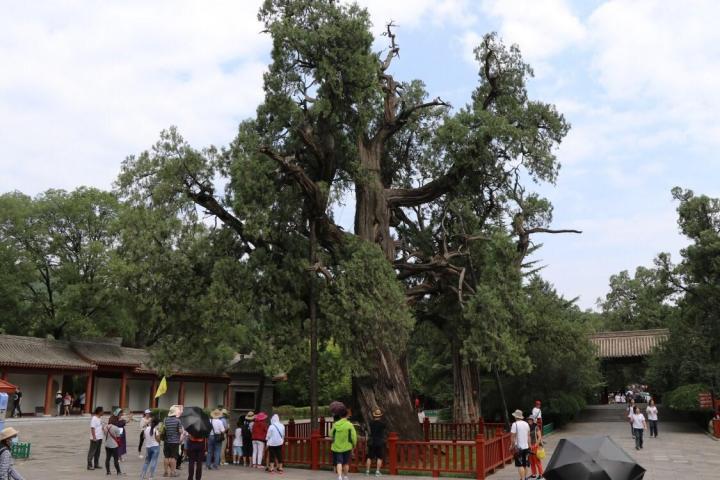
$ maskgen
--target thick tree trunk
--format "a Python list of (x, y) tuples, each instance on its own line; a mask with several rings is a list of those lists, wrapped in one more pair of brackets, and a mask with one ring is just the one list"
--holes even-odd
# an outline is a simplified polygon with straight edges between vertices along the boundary
[[(381, 408), (390, 430), (396, 432), (404, 439), (422, 439), (422, 434), (417, 415), (412, 407), (409, 379), (405, 365), (405, 345), (386, 346), (373, 352), (366, 352), (371, 365), (372, 376), (354, 379), (357, 387), (358, 399), (364, 418), (369, 419), (373, 408)], [(393, 262), (395, 255), (394, 241), (390, 233), (390, 213), (385, 196), (385, 189), (381, 179), (380, 164), (381, 153), (380, 147), (370, 146), (361, 140), (359, 149), (363, 180), (356, 183), (355, 233), (362, 239), (379, 245), (388, 260)], [(359, 351), (364, 351), (364, 345), (358, 345)]]
[(370, 419), (371, 412), (376, 408), (381, 408), (390, 431), (397, 432), (402, 439), (415, 440), (422, 440), (422, 432), (417, 415), (414, 410), (411, 402), (409, 382), (400, 358), (395, 352), (388, 348), (377, 351), (375, 357), (377, 368), (373, 377), (358, 377), (354, 379), (359, 403), (365, 419)]
[(477, 368), (474, 364), (467, 362), (463, 357), (458, 343), (455, 339), (452, 343), (452, 356), (453, 378), (454, 395), (453, 400), (453, 420), (457, 423), (473, 423), (479, 420), (481, 413), (480, 396), (479, 373)]
[(389, 261), (395, 261), (395, 249), (394, 240), (390, 233), (390, 221), (391, 217), (385, 193), (385, 188), (382, 182), (380, 168), (380, 159), (381, 153), (377, 147), (364, 145), (361, 141), (360, 151), (360, 162), (364, 170), (361, 174), (365, 178), (355, 184), (356, 194), (355, 231), (356, 235), (365, 240), (379, 245)]

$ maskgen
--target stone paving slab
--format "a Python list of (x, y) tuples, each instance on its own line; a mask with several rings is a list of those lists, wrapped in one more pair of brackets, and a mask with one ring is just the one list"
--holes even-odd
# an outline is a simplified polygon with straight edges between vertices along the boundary
[[(645, 480), (720, 480), (720, 442), (714, 441), (691, 425), (675, 423), (660, 423), (660, 435), (658, 439), (646, 437), (644, 450), (635, 451), (628, 424), (620, 423), (588, 423), (573, 424), (547, 438), (545, 443), (549, 458), (560, 439), (566, 437), (594, 435), (609, 435), (647, 470)], [(17, 460), (17, 468), (27, 480), (79, 480), (106, 478), (104, 470), (87, 471), (85, 467), (89, 432), (89, 416), (70, 419), (23, 419), (11, 420), (8, 424), (19, 430), (21, 441), (32, 442), (31, 460)], [(139, 433), (139, 423), (131, 422), (128, 428), (129, 454), (121, 465), (128, 477), (138, 478), (143, 461), (137, 457), (137, 444)], [(228, 465), (217, 471), (203, 472), (203, 479), (218, 480), (269, 478), (267, 473), (236, 466)], [(272, 475), (290, 480), (323, 479), (332, 480), (336, 478), (331, 472), (296, 469), (288, 469), (283, 476)], [(493, 480), (509, 480), (518, 478), (516, 469), (509, 465), (489, 477)], [(351, 479), (366, 478), (364, 474), (351, 474)], [(155, 478), (162, 479), (162, 469), (160, 464)], [(387, 478), (426, 479), (430, 477), (391, 477)], [(183, 470), (180, 478), (186, 478), (187, 472)], [(104, 465), (104, 451), (100, 461)]]

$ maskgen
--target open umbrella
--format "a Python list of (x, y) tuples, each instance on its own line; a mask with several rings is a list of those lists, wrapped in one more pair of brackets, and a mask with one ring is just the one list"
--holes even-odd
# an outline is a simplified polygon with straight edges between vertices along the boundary
[(202, 438), (208, 437), (212, 429), (209, 416), (199, 407), (185, 407), (180, 418), (183, 427), (191, 436)]
[(545, 471), (544, 476), (547, 480), (639, 480), (643, 479), (645, 471), (639, 464), (608, 436), (601, 437), (582, 437), (561, 439)]

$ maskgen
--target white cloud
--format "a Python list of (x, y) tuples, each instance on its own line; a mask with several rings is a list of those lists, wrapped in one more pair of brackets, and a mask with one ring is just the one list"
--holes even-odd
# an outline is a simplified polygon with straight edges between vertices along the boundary
[(4, 150), (0, 165), (4, 173), (0, 181), (0, 191), (18, 188), (33, 194), (51, 187), (73, 188), (81, 183), (108, 188), (124, 157), (149, 146), (157, 137), (160, 130), (174, 123), (196, 145), (225, 142), (231, 139), (239, 119), (251, 114), (262, 96), (261, 83), (269, 42), (256, 19), (258, 2), (219, 1), (218, 2), (168, 1), (136, 1), (114, 2), (13, 2), (5, 6), (0, 22), (0, 55), (4, 67), (0, 82), (0, 140)]
[(485, 0), (482, 4), (483, 10), (491, 16), (499, 18), (500, 22), (500, 32), (506, 42), (518, 44), (525, 58), (535, 62), (542, 60), (557, 54), (570, 47), (582, 42), (586, 35), (586, 30), (579, 18), (573, 13), (565, 1), (561, 0), (535, 0), (531, 1), (517, 0)]
[(609, 100), (654, 113), (659, 121), (673, 124), (681, 137), (687, 136), (688, 142), (700, 142), (717, 146), (717, 112), (720, 107), (720, 97), (716, 82), (720, 75), (720, 31), (717, 27), (717, 20), (720, 16), (720, 4), (714, 1), (671, 2), (643, 0), (630, 2), (611, 0), (600, 6), (591, 16), (588, 23), (594, 57), (593, 61), (594, 71)]

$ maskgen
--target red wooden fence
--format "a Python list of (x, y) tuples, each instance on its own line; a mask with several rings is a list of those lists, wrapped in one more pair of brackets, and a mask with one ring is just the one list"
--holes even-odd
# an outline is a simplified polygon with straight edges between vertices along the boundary
[[(388, 437), (385, 466), (390, 474), (396, 474), (404, 472), (424, 472), (436, 477), (443, 473), (467, 475), (479, 479), (485, 479), (487, 475), (502, 467), (513, 459), (510, 450), (510, 434), (499, 431), (490, 439), (478, 434), (473, 441), (457, 440), (406, 441), (399, 439), (396, 433), (391, 432)], [(286, 465), (306, 466), (314, 470), (322, 468), (332, 468), (331, 439), (323, 436), (317, 431), (313, 431), (310, 437), (287, 437), (283, 454)], [(359, 438), (350, 463), (351, 471), (363, 470), (365, 461), (366, 443), (364, 438)]]
[[(487, 423), (482, 420), (475, 423), (431, 423), (427, 417), (420, 425), (423, 431), (425, 441), (436, 440), (460, 440), (473, 441), (478, 434), (483, 433), (488, 439), (494, 436), (498, 428), (503, 428), (505, 424), (499, 423)], [(311, 425), (309, 422), (305, 423), (296, 423), (291, 419), (287, 425), (288, 437), (310, 438), (311, 434)], [(322, 436), (329, 436), (333, 423), (332, 421), (326, 421), (321, 416), (318, 428)]]

